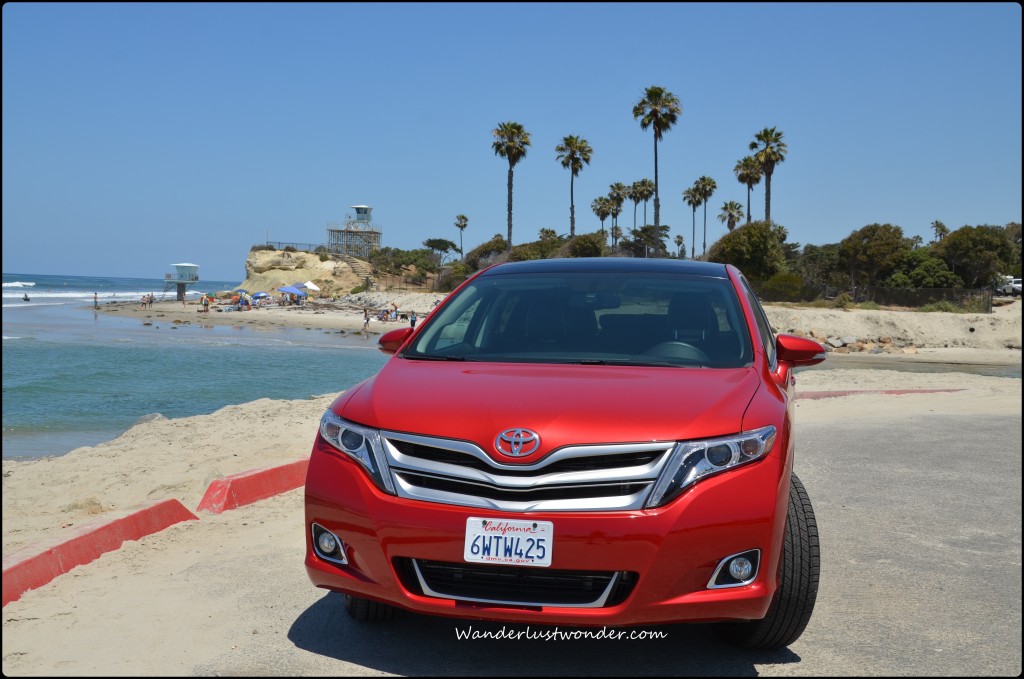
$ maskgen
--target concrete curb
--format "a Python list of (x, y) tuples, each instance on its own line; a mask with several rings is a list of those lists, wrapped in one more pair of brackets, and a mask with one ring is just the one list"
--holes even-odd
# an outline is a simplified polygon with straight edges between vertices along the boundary
[(119, 515), (97, 517), (69, 531), (62, 531), (58, 536), (24, 548), (4, 558), (2, 568), (2, 607), (18, 599), (26, 591), (40, 587), (78, 566), (89, 563), (105, 553), (118, 549), (125, 541), (134, 540), (160, 531), (179, 522), (199, 519), (177, 499), (152, 501), (125, 511)]
[(295, 462), (243, 472), (216, 480), (210, 485), (196, 510), (217, 514), (289, 491), (304, 485), (309, 459), (304, 459)]
[(798, 392), (796, 396), (796, 400), (811, 400), (827, 398), (866, 394), (883, 395), (897, 395), (931, 393), (942, 393), (963, 391), (965, 389), (959, 388), (952, 388), (950, 389), (908, 389), (886, 390), (854, 390), (832, 391), (818, 391)]

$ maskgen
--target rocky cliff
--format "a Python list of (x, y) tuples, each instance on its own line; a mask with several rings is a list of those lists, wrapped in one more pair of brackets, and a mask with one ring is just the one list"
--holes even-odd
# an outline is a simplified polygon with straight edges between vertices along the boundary
[(245, 262), (246, 279), (239, 286), (251, 292), (265, 291), (273, 294), (280, 287), (311, 281), (321, 288), (321, 295), (346, 294), (362, 283), (362, 278), (353, 269), (352, 265), (346, 261), (336, 261), (332, 259), (321, 261), (318, 255), (301, 252), (291, 252), (280, 250), (267, 250), (265, 251), (250, 251)]

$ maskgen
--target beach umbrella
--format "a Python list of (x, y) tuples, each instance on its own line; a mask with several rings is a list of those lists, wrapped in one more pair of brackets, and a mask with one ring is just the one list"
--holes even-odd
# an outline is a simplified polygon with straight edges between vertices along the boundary
[(306, 296), (306, 293), (294, 286), (287, 286), (277, 289), (279, 291), (291, 294), (295, 294), (301, 296)]
[(260, 299), (265, 298), (270, 296), (268, 293), (260, 291), (251, 296), (254, 299)]
[(320, 288), (310, 281), (305, 282), (302, 286), (310, 290), (316, 291), (320, 291)]
[(242, 294), (249, 294), (249, 291), (239, 288), (240, 289), (235, 289), (234, 292)]

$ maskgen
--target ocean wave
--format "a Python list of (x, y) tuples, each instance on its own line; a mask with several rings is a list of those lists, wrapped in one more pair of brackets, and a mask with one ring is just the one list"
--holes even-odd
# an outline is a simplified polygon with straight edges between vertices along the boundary
[(60, 302), (48, 302), (50, 303), (43, 302), (39, 303), (31, 302), (26, 302), (22, 301), (22, 302), (15, 304), (8, 304), (6, 303), (2, 304), (2, 308), (22, 308), (34, 306), (44, 306), (61, 305), (65, 303)]
[(14, 281), (10, 282), (5, 282), (1, 285), (4, 289), (9, 287), (14, 288), (29, 287), (33, 287), (37, 284), (34, 282), (29, 282)]
[[(119, 291), (98, 293), (97, 299), (102, 302), (117, 301), (125, 301), (136, 302), (140, 301), (142, 296), (148, 294), (154, 294), (157, 301), (167, 301), (174, 300), (176, 293), (170, 292), (162, 294), (158, 291)], [(47, 298), (86, 301), (92, 303), (94, 292), (81, 290), (75, 291), (58, 291), (43, 289), (31, 290), (31, 298)], [(5, 292), (2, 293), (3, 299), (21, 299), (24, 292)], [(186, 296), (200, 297), (201, 292), (189, 291)]]

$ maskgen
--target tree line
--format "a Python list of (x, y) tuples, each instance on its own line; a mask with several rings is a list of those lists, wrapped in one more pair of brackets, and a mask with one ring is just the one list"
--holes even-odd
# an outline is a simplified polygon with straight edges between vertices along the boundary
[[(727, 233), (707, 248), (707, 208), (719, 185), (711, 176), (701, 175), (680, 196), (691, 211), (690, 259), (697, 259), (696, 211), (702, 207), (702, 260), (734, 264), (753, 280), (766, 280), (786, 275), (791, 284), (820, 289), (834, 288), (855, 291), (860, 287), (984, 287), (1000, 274), (1021, 275), (1021, 224), (964, 226), (952, 232), (940, 221), (933, 222), (934, 239), (926, 245), (920, 237), (906, 237), (899, 225), (872, 223), (854, 231), (840, 242), (818, 246), (787, 242), (788, 230), (771, 219), (772, 180), (776, 167), (785, 161), (789, 149), (781, 129), (765, 126), (747, 145), (750, 153), (738, 159), (733, 169), (736, 181), (747, 189), (746, 207), (734, 200), (724, 202), (717, 217), (727, 228)], [(514, 170), (532, 148), (531, 134), (517, 121), (500, 122), (492, 132), (493, 154), (507, 161), (507, 229), (466, 254), (461, 243), (470, 218), (457, 214), (454, 226), (459, 230), (459, 245), (442, 238), (426, 239), (423, 250), (403, 252), (387, 247), (370, 259), (386, 270), (413, 263), (418, 270), (437, 271), (452, 258), (451, 286), (480, 267), (495, 261), (565, 256), (622, 256), (687, 258), (684, 236), (674, 236), (675, 252), (669, 250), (670, 227), (660, 221), (659, 143), (683, 113), (679, 98), (665, 88), (655, 85), (647, 88), (631, 110), (642, 131), (652, 130), (654, 179), (642, 178), (631, 183), (613, 182), (607, 194), (593, 198), (590, 208), (601, 224), (599, 232), (576, 234), (575, 181), (595, 152), (588, 140), (580, 135), (566, 135), (554, 149), (556, 159), (569, 173), (569, 236), (541, 227), (536, 241), (513, 245), (513, 204)], [(754, 220), (751, 211), (751, 191), (764, 180), (764, 220)], [(627, 201), (633, 204), (632, 228), (626, 231), (618, 223)], [(653, 224), (647, 222), (647, 205), (653, 198)], [(637, 226), (637, 209), (643, 204), (643, 224)]]

